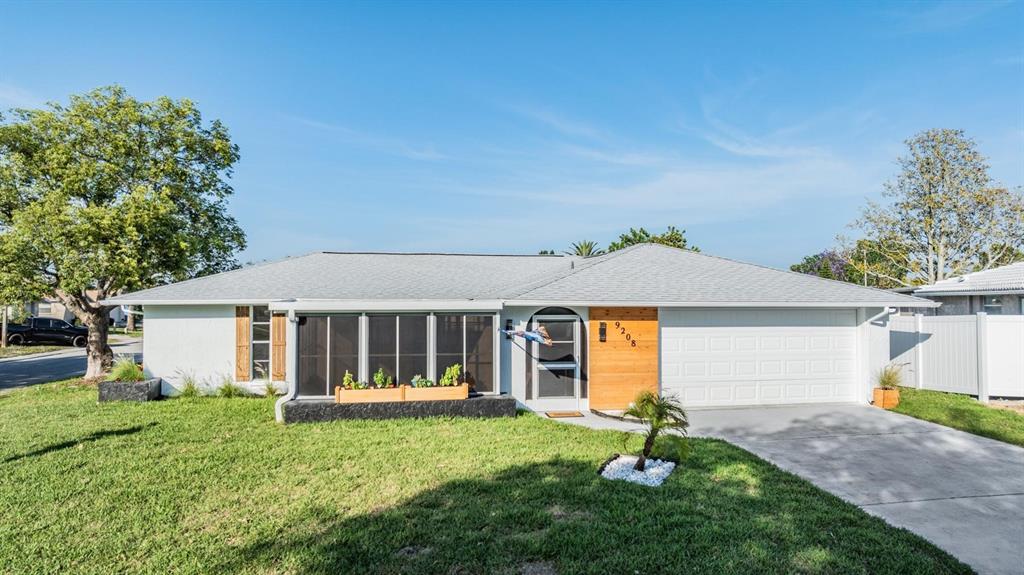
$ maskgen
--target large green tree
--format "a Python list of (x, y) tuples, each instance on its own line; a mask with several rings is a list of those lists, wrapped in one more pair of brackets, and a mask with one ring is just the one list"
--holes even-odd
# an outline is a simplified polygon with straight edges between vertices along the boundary
[(630, 228), (629, 232), (620, 235), (619, 239), (610, 243), (607, 250), (609, 252), (620, 250), (633, 245), (645, 243), (652, 243), (664, 245), (692, 251), (701, 251), (696, 247), (690, 246), (685, 236), (685, 230), (680, 230), (673, 226), (669, 226), (665, 232), (661, 234), (653, 234), (642, 227), (638, 229)]
[(886, 265), (899, 271), (888, 280), (905, 285), (927, 284), (972, 271), (988, 269), (1006, 261), (1024, 246), (1024, 196), (1020, 191), (994, 185), (988, 173), (988, 167), (973, 141), (960, 130), (936, 129), (921, 133), (906, 142), (908, 153), (899, 159), (900, 174), (884, 188), (885, 205), (870, 202), (855, 225), (876, 248), (878, 255), (886, 260)]
[(0, 120), (0, 259), (6, 272), (0, 280), (27, 290), (55, 294), (89, 330), (87, 377), (97, 377), (109, 369), (113, 356), (107, 341), (109, 307), (99, 302), (120, 293), (215, 272), (235, 266), (234, 254), (246, 244), (243, 232), (227, 211), (227, 201), (233, 190), (227, 181), (239, 156), (226, 128), (217, 120), (205, 124), (193, 101), (164, 98), (140, 102), (115, 85), (72, 97), (67, 105), (51, 104), (40, 110), (15, 110)]

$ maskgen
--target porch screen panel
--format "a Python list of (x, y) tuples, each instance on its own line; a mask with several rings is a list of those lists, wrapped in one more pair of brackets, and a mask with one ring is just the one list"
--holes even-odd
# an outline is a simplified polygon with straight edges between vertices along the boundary
[(397, 356), (397, 334), (396, 315), (373, 315), (368, 317), (369, 329), (369, 347), (368, 351), (369, 365), (368, 381), (372, 383), (374, 374), (380, 369), (393, 378), (396, 378)]
[(400, 315), (399, 320), (398, 369), (397, 383), (406, 384), (410, 383), (414, 375), (426, 376), (427, 372), (427, 315)]
[(436, 342), (435, 346), (436, 356), (436, 378), (439, 380), (447, 368), (455, 364), (463, 364), (464, 359), (463, 355), (464, 351), (463, 327), (464, 315), (436, 315)]
[(494, 383), (494, 366), (493, 347), (495, 332), (493, 316), (465, 316), (466, 333), (465, 364), (463, 368), (463, 379), (477, 392), (491, 392), (495, 390)]
[(327, 383), (327, 352), (328, 318), (321, 316), (307, 316), (299, 318), (298, 329), (298, 394), (306, 396), (320, 396), (329, 394)]
[(341, 384), (346, 371), (350, 372), (355, 380), (359, 378), (359, 316), (353, 315), (331, 315), (330, 320), (330, 380), (329, 392), (333, 392), (334, 387)]

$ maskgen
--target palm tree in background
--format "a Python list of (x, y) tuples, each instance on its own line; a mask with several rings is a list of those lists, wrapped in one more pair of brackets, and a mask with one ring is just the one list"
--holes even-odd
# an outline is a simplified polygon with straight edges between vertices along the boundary
[(582, 241), (571, 243), (571, 250), (564, 252), (568, 255), (573, 255), (583, 257), (587, 257), (601, 255), (605, 253), (604, 249), (599, 248), (596, 242), (588, 240), (584, 240)]

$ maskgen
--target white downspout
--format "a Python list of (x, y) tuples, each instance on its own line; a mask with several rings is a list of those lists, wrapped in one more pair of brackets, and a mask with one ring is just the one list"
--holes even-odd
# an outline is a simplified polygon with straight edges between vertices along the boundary
[(296, 379), (298, 348), (297, 350), (298, 320), (293, 309), (288, 311), (288, 318), (286, 338), (286, 378), (287, 388), (286, 393), (275, 402), (275, 418), (277, 422), (284, 423), (283, 410), (284, 404), (294, 399), (297, 394), (297, 377)]

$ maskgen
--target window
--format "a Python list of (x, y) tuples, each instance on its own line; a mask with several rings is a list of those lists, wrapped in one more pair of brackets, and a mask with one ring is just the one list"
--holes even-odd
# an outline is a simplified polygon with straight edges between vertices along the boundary
[(381, 368), (399, 384), (408, 384), (415, 375), (427, 376), (427, 315), (370, 315), (369, 320), (369, 379)]
[(495, 391), (494, 380), (494, 359), (493, 355), (495, 331), (493, 323), (493, 316), (465, 316), (466, 334), (465, 361), (463, 365), (463, 379), (477, 392), (487, 393)]
[(47, 303), (38, 303), (38, 314), (40, 315), (44, 314), (48, 314), (52, 312), (51, 304)]
[(326, 392), (330, 394), (334, 386), (341, 384), (346, 371), (350, 373), (354, 379), (359, 379), (359, 315), (333, 315), (328, 317), (329, 343), (329, 360), (330, 364), (328, 378), (331, 383)]
[(369, 317), (369, 347), (368, 351), (369, 363), (369, 372), (367, 377), (372, 383), (372, 377), (378, 370), (383, 369), (384, 373), (396, 379), (397, 374), (397, 316), (393, 315), (380, 316), (376, 315)]
[(408, 384), (415, 375), (427, 377), (427, 316), (423, 315), (416, 316), (399, 316), (398, 373), (395, 382)]
[(327, 385), (328, 379), (327, 345), (328, 341), (328, 318), (324, 316), (305, 316), (299, 318), (298, 327), (298, 394), (306, 396), (320, 396), (329, 394)]
[(494, 315), (439, 314), (433, 317), (425, 314), (352, 314), (348, 315), (320, 315), (300, 316), (298, 327), (298, 392), (301, 397), (330, 395), (348, 370), (354, 378), (371, 383), (374, 374), (381, 369), (397, 384), (408, 384), (416, 374), (438, 380), (447, 368), (455, 364), (462, 365), (461, 379), (477, 392), (496, 392), (498, 387), (494, 373), (496, 362), (494, 347), (496, 340)]
[(298, 376), (298, 393), (304, 396), (317, 396), (330, 395), (334, 387), (341, 384), (346, 371), (350, 372), (354, 378), (359, 378), (359, 315), (331, 315), (329, 316), (300, 316), (298, 324), (298, 345), (299, 353)]
[(256, 380), (270, 380), (270, 335), (271, 315), (268, 306), (253, 306), (251, 320), (252, 377)]
[(436, 377), (439, 379), (447, 368), (457, 363), (462, 366), (462, 381), (469, 384), (475, 392), (488, 393), (496, 391), (494, 377), (494, 319), (492, 315), (481, 316), (473, 315), (437, 315), (436, 320)]
[(1000, 296), (983, 296), (982, 300), (983, 304), (983, 311), (988, 314), (993, 315), (1002, 315), (1002, 300)]

